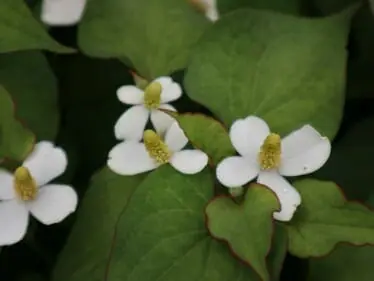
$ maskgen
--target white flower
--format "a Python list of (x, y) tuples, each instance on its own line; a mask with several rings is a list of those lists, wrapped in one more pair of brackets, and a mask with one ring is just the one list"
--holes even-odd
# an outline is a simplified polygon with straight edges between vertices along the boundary
[(53, 184), (47, 184), (65, 171), (67, 164), (67, 160), (65, 152), (61, 149), (53, 146), (50, 142), (43, 141), (36, 144), (33, 151), (24, 162), (23, 165), (16, 169), (13, 175), (4, 169), (0, 169), (0, 201), (0, 233), (0, 245), (10, 245), (18, 242), (25, 236), (27, 229), (29, 218), (29, 213), (42, 223), (48, 225), (60, 222), (71, 213), (75, 211), (77, 204), (77, 195), (73, 188), (67, 185)]
[(299, 194), (282, 176), (298, 176), (311, 173), (322, 167), (329, 157), (331, 150), (331, 144), (327, 137), (322, 137), (312, 126), (306, 125), (290, 134), (281, 140), (279, 135), (270, 132), (269, 128), (265, 121), (255, 116), (248, 116), (247, 118), (235, 121), (231, 127), (230, 132), (230, 138), (233, 145), (240, 155), (226, 158), (217, 167), (216, 174), (219, 181), (224, 185), (231, 188), (241, 186), (247, 183), (257, 177), (257, 182), (268, 187), (276, 193), (281, 205), (281, 211), (274, 213), (274, 218), (281, 221), (290, 221), (298, 206), (301, 202), (301, 198)]
[(123, 86), (118, 89), (117, 94), (119, 100), (124, 103), (134, 105), (125, 112), (118, 120), (114, 128), (116, 138), (120, 140), (141, 140), (144, 130), (150, 116), (150, 119), (157, 133), (163, 135), (175, 120), (167, 114), (157, 109), (164, 109), (172, 111), (177, 111), (174, 107), (168, 104), (168, 102), (174, 101), (181, 97), (182, 93), (182, 90), (179, 84), (175, 82), (169, 77), (160, 77), (149, 84), (144, 91), (134, 86)]
[(48, 25), (53, 26), (62, 26), (73, 25), (79, 22), (83, 15), (84, 10), (86, 5), (86, 0), (43, 0), (41, 11), (41, 18), (42, 22)]
[(218, 20), (219, 18), (219, 13), (217, 7), (216, 0), (200, 0), (201, 2), (205, 4), (206, 9), (205, 10), (205, 16), (209, 19), (214, 22)]
[(153, 170), (162, 165), (168, 163), (181, 173), (188, 174), (194, 174), (200, 172), (208, 164), (208, 157), (204, 152), (194, 149), (186, 149), (182, 150), (186, 145), (188, 141), (184, 133), (179, 126), (177, 122), (174, 122), (166, 133), (163, 141), (153, 130), (146, 130), (144, 133), (144, 143), (133, 140), (125, 141), (115, 146), (109, 153), (109, 158), (107, 163), (110, 169), (119, 174), (124, 175), (133, 175)]
[(205, 13), (206, 18), (213, 22), (217, 21), (219, 18), (219, 12), (218, 12), (216, 0), (190, 0), (191, 3), (198, 9)]

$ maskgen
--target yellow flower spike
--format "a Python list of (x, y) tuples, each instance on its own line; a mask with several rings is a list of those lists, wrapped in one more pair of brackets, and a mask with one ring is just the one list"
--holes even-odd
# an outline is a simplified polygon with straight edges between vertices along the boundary
[(144, 105), (149, 109), (155, 109), (159, 107), (161, 102), (161, 98), (162, 86), (160, 83), (156, 82), (152, 82), (152, 83), (148, 85), (145, 89), (144, 94)]
[(159, 164), (163, 164), (168, 163), (171, 156), (171, 153), (168, 148), (166, 144), (161, 140), (160, 136), (156, 134), (153, 130), (146, 130), (144, 133), (143, 138), (145, 146), (150, 156), (151, 157), (156, 160)]
[(281, 138), (278, 134), (272, 133), (267, 136), (262, 145), (258, 156), (258, 161), (260, 166), (262, 170), (267, 170), (277, 168), (279, 167), (281, 160)]
[(38, 192), (38, 188), (35, 181), (26, 167), (21, 166), (16, 169), (14, 173), (14, 188), (18, 198), (24, 201), (34, 200), (36, 197)]

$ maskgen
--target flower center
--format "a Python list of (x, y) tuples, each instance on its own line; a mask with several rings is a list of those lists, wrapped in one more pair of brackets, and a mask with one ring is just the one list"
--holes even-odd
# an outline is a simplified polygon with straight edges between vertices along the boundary
[(151, 130), (146, 130), (144, 133), (143, 138), (145, 146), (150, 156), (154, 159), (160, 164), (163, 164), (168, 163), (171, 156), (171, 152), (169, 150), (167, 146), (155, 132)]
[(148, 85), (145, 89), (144, 94), (144, 102), (145, 106), (149, 109), (155, 109), (159, 107), (161, 102), (161, 97), (162, 87), (160, 83), (156, 82), (152, 82), (152, 83)]
[(18, 198), (24, 201), (28, 201), (33, 200), (35, 199), (38, 193), (38, 188), (35, 181), (26, 167), (21, 166), (16, 169), (14, 173), (14, 189)]
[(279, 166), (281, 158), (281, 139), (279, 135), (277, 134), (272, 133), (267, 136), (262, 145), (260, 149), (260, 151), (258, 155), (258, 161), (260, 166), (262, 170), (267, 170), (276, 168)]

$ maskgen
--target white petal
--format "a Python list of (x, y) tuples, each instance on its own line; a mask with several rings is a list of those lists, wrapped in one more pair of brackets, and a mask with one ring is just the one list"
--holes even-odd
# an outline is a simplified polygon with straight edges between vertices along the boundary
[(182, 94), (182, 90), (180, 85), (172, 80), (172, 78), (168, 77), (162, 77), (155, 79), (154, 82), (158, 82), (161, 84), (162, 88), (161, 99), (161, 103), (167, 103), (173, 101), (174, 101), (180, 98)]
[(180, 85), (178, 83), (174, 82), (165, 88), (163, 88), (161, 95), (161, 103), (166, 103), (174, 101), (178, 99), (182, 96), (182, 89)]
[(114, 129), (115, 133), (115, 137), (120, 140), (137, 140), (137, 141), (142, 139), (144, 130), (146, 126), (149, 116), (149, 110), (142, 105), (136, 105), (131, 107), (120, 116), (115, 125)]
[(16, 243), (23, 239), (26, 233), (28, 224), (29, 213), (24, 204), (18, 200), (0, 201), (0, 246), (7, 245), (11, 245)]
[[(168, 129), (169, 129), (173, 122), (176, 120), (169, 115), (159, 110), (152, 110), (150, 118), (153, 125), (155, 129), (159, 135), (163, 136)], [(176, 109), (170, 105), (168, 104), (161, 104), (159, 108), (168, 110), (172, 111), (176, 111)]]
[(219, 13), (217, 7), (216, 0), (199, 0), (205, 3), (206, 9), (205, 14), (207, 18), (214, 22), (215, 21), (219, 19)]
[(66, 169), (67, 165), (67, 157), (65, 151), (59, 147), (55, 147), (53, 143), (46, 141), (41, 141), (35, 145), (33, 152), (30, 154), (22, 165), (29, 169), (30, 173), (35, 180), (38, 186), (42, 186), (63, 174)]
[(270, 188), (277, 196), (279, 200), (281, 207), (281, 211), (273, 214), (274, 219), (281, 221), (288, 221), (292, 219), (293, 215), (297, 208), (301, 203), (301, 199), (300, 195), (297, 190), (280, 175), (275, 171), (261, 171), (258, 177), (257, 182), (266, 186)]
[(71, 25), (75, 24), (79, 22), (83, 14), (86, 3), (86, 0), (44, 0), (42, 5), (41, 14), (41, 19), (45, 24), (53, 26), (59, 26)]
[(249, 116), (244, 119), (239, 119), (235, 121), (232, 125), (230, 129), (230, 138), (232, 143), (234, 147), (240, 155), (244, 156), (257, 157), (257, 155), (263, 142), (270, 132), (269, 128), (265, 121), (255, 116)]
[(171, 77), (165, 76), (161, 76), (163, 77), (160, 77), (152, 81), (152, 82), (156, 82), (160, 83), (163, 89), (166, 88), (173, 83), (173, 81)]
[(124, 85), (126, 86), (121, 86), (117, 91), (117, 96), (120, 101), (125, 104), (129, 104), (134, 105), (142, 104), (144, 101), (144, 91), (143, 91), (135, 86), (131, 85)]
[(205, 16), (210, 20), (213, 22), (217, 21), (219, 18), (219, 14), (217, 9), (215, 8), (208, 8), (206, 11)]
[(125, 141), (115, 146), (109, 153), (108, 160), (107, 164), (111, 170), (118, 174), (123, 175), (133, 175), (141, 173), (155, 169), (159, 166), (149, 155), (143, 143), (132, 141)]
[(311, 173), (317, 170), (325, 164), (329, 157), (331, 152), (331, 144), (327, 137), (322, 137), (314, 128), (307, 124), (300, 129), (293, 132), (282, 140), (282, 160), (279, 169), (280, 174), (287, 176), (297, 176)]
[(179, 151), (187, 145), (188, 141), (188, 140), (182, 129), (180, 128), (179, 123), (175, 121), (170, 127), (166, 133), (164, 139), (165, 143), (171, 151)]
[(216, 170), (216, 176), (220, 183), (227, 187), (233, 188), (238, 187), (244, 185), (252, 180), (257, 176), (259, 172), (259, 168), (257, 164), (252, 160), (254, 159), (238, 156), (234, 156), (226, 158), (219, 163)]
[(208, 156), (203, 152), (199, 150), (182, 150), (184, 151), (179, 151), (173, 154), (173, 155), (170, 160), (170, 163), (175, 169), (184, 174), (195, 174), (203, 170), (206, 165), (207, 165), (208, 161)]
[(7, 171), (3, 169), (0, 169), (0, 200), (6, 200), (15, 198), (15, 195), (13, 187), (13, 175)]
[(51, 185), (46, 185), (41, 188), (36, 199), (32, 201), (26, 203), (26, 206), (30, 211), (33, 216), (43, 224), (48, 225), (61, 222), (65, 218), (76, 210), (78, 199), (77, 195), (74, 189), (67, 185), (53, 184), (49, 184)]

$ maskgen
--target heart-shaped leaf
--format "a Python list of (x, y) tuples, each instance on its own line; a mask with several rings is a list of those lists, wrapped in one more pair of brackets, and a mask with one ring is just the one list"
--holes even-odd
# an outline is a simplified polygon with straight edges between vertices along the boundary
[(115, 174), (106, 167), (93, 177), (90, 187), (85, 196), (77, 215), (77, 219), (70, 235), (54, 269), (53, 276), (53, 281), (79, 281), (84, 280), (101, 281), (105, 273), (108, 255), (110, 251), (116, 224), (119, 217), (125, 208), (132, 193), (145, 177), (143, 175), (127, 177)]
[(4, 158), (8, 158), (19, 161), (22, 161), (32, 149), (34, 144), (35, 138), (31, 131), (25, 128), (19, 121), (15, 119), (14, 105), (12, 100), (10, 96), (4, 87), (0, 86), (0, 161)]
[(152, 172), (134, 192), (125, 212), (118, 222), (117, 233), (108, 269), (107, 281), (114, 281), (118, 280), (127, 281), (150, 281), (154, 280), (163, 281), (169, 281), (173, 280), (184, 281), (196, 280), (203, 281), (225, 281), (229, 280), (252, 281), (258, 280), (252, 270), (233, 258), (226, 247), (210, 237), (206, 230), (204, 215), (204, 209), (207, 203), (213, 195), (213, 179), (207, 169), (198, 174), (186, 176), (176, 171), (167, 164)]
[(335, 136), (340, 124), (344, 100), (346, 53), (346, 46), (352, 10), (330, 17), (318, 19), (302, 18), (273, 12), (248, 9), (242, 9), (230, 13), (219, 21), (203, 35), (192, 55), (185, 79), (185, 84), (188, 95), (196, 101), (206, 106), (229, 126), (234, 120), (253, 114), (261, 117), (268, 122), (275, 131), (283, 135), (309, 122), (325, 135), (331, 138)]
[(28, 8), (24, 0), (0, 0), (0, 32), (1, 36), (0, 45), (0, 53), (24, 50), (33, 50), (37, 49), (48, 50), (53, 52), (68, 53), (74, 52), (74, 50), (61, 45), (50, 37), (42, 25), (33, 17), (32, 13)]
[(229, 197), (219, 197), (211, 201), (206, 209), (207, 221), (207, 226), (212, 236), (218, 239), (226, 241), (229, 245), (234, 254), (247, 263), (250, 264), (263, 280), (269, 280), (269, 275), (266, 263), (266, 257), (269, 252), (271, 244), (273, 232), (273, 226), (272, 213), (280, 208), (279, 202), (275, 194), (269, 189), (261, 185), (253, 184), (249, 188), (246, 194), (242, 205), (238, 205)]
[(289, 250), (293, 255), (304, 258), (311, 257), (323, 256), (331, 252), (338, 242), (348, 242), (355, 245), (374, 244), (374, 213), (365, 206), (355, 202), (348, 202), (345, 197), (337, 185), (332, 182), (325, 182), (316, 180), (306, 179), (294, 183), (294, 185), (300, 193), (302, 198), (302, 203), (299, 207), (292, 220), (287, 226), (289, 239)]
[(16, 106), (17, 111), (17, 115), (28, 128), (30, 128), (39, 140), (53, 140), (57, 134), (59, 119), (59, 115), (57, 89), (57, 82), (55, 76), (50, 68), (46, 59), (41, 53), (32, 51), (26, 52), (17, 52), (6, 54), (0, 54), (0, 82), (9, 92)]
[(216, 164), (224, 158), (229, 156), (235, 154), (235, 150), (232, 145), (226, 128), (219, 122), (210, 117), (200, 114), (192, 114), (188, 113), (184, 114), (171, 113), (170, 114), (176, 119), (190, 141), (197, 147), (205, 152), (210, 158)]
[(139, 74), (148, 80), (152, 80), (160, 75), (167, 75), (174, 71), (185, 67), (192, 46), (197, 40), (210, 23), (207, 19), (192, 8), (187, 1), (163, 0), (108, 0), (104, 1), (98, 0), (88, 1), (87, 9), (79, 30), (79, 44), (83, 51), (91, 56), (106, 57), (128, 58)]

